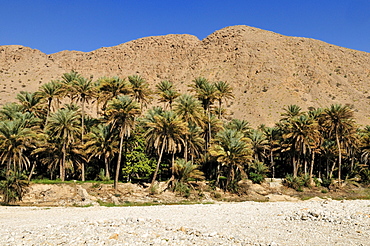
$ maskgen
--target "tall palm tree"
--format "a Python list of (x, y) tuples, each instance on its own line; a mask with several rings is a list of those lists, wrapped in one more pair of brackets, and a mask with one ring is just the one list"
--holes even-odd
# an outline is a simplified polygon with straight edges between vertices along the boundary
[(39, 89), (38, 93), (41, 98), (47, 100), (47, 114), (45, 124), (46, 126), (48, 122), (48, 118), (50, 117), (50, 112), (51, 114), (53, 100), (56, 99), (58, 103), (61, 96), (62, 90), (62, 86), (61, 82), (54, 80), (42, 85)]
[(228, 191), (230, 183), (234, 180), (235, 176), (235, 171), (238, 169), (245, 177), (245, 166), (251, 159), (252, 152), (249, 144), (243, 134), (235, 130), (229, 129), (225, 129), (217, 134), (214, 142), (209, 149), (211, 156), (217, 157), (217, 161), (223, 165), (228, 167), (227, 175), (226, 188)]
[[(95, 85), (92, 81), (91, 79), (87, 79), (81, 76), (79, 76), (73, 80), (70, 85), (70, 91), (72, 95), (72, 100), (76, 99), (75, 100), (80, 102), (81, 104), (81, 143), (83, 144), (84, 135), (85, 129), (85, 103), (86, 103), (92, 98), (96, 95), (96, 89)], [(85, 168), (83, 162), (82, 165), (81, 169), (82, 173), (82, 181), (85, 181)]]
[(41, 97), (37, 94), (39, 93), (32, 93), (24, 91), (21, 91), (18, 95), (17, 93), (17, 98), (20, 103), (23, 107), (23, 112), (28, 112), (32, 113), (36, 116), (41, 116), (42, 112), (42, 109), (40, 105)]
[(21, 171), (28, 167), (30, 165), (30, 161), (27, 155), (25, 155), (26, 150), (35, 147), (35, 143), (38, 137), (36, 133), (29, 128), (22, 118), (18, 118), (10, 121), (8, 120), (0, 122), (0, 151), (1, 149), (0, 159), (2, 164), (6, 163), (6, 171), (12, 170), (16, 172)]
[(278, 127), (265, 127), (262, 129), (267, 139), (269, 147), (270, 166), (272, 170), (272, 178), (275, 178), (275, 171), (274, 152), (277, 151), (279, 148), (279, 139), (281, 135), (281, 132), (280, 132)]
[(353, 110), (346, 105), (333, 104), (328, 108), (324, 110), (322, 121), (322, 125), (335, 140), (338, 152), (338, 180), (340, 184), (341, 182), (342, 155), (342, 145), (350, 136), (353, 131), (354, 125), (354, 121)]
[(314, 154), (313, 149), (319, 141), (321, 136), (318, 130), (318, 125), (316, 121), (312, 118), (305, 114), (299, 116), (290, 120), (286, 131), (283, 136), (287, 141), (293, 157), (293, 176), (296, 177), (298, 173), (298, 165), (295, 158), (298, 154), (298, 161), (303, 157), (304, 167), (304, 171), (306, 175), (307, 169), (307, 165), (306, 161), (307, 157), (307, 154)]
[(250, 140), (251, 148), (253, 152), (253, 157), (255, 161), (260, 162), (264, 162), (264, 160), (266, 157), (266, 152), (268, 148), (268, 141), (266, 137), (262, 131), (258, 130), (252, 130), (248, 136), (248, 137)]
[[(162, 114), (154, 115), (154, 118), (149, 115), (149, 119), (148, 116), (145, 121), (145, 130), (146, 128), (145, 136), (148, 147), (157, 150), (158, 155), (159, 155), (155, 172), (154, 173), (151, 184), (151, 188), (153, 186), (157, 176), (162, 158), (164, 151), (173, 155), (181, 150), (182, 146), (184, 143), (183, 136), (187, 131), (187, 123), (185, 122), (177, 115), (172, 111), (164, 111)], [(174, 163), (172, 162), (172, 179), (174, 172)], [(174, 158), (171, 159), (174, 161)]]
[(159, 82), (156, 86), (156, 91), (159, 95), (159, 101), (165, 103), (165, 106), (167, 102), (168, 103), (170, 107), (171, 111), (172, 109), (172, 104), (176, 98), (180, 97), (180, 93), (175, 90), (172, 82), (170, 82), (166, 80), (163, 81)]
[(131, 88), (129, 83), (124, 79), (122, 79), (118, 77), (103, 77), (98, 80), (98, 83), (97, 90), (99, 93), (100, 99), (103, 103), (103, 110), (107, 109), (106, 108), (107, 102), (112, 99), (117, 97), (119, 95), (127, 95), (131, 93)]
[(0, 119), (3, 120), (13, 120), (19, 116), (24, 110), (24, 108), (22, 105), (12, 102), (14, 103), (6, 103), (0, 110)]
[(140, 105), (130, 97), (125, 95), (120, 95), (108, 102), (107, 106), (106, 115), (108, 122), (115, 126), (119, 128), (119, 133), (120, 139), (118, 161), (117, 160), (116, 170), (114, 184), (114, 188), (117, 189), (118, 187), (118, 182), (121, 164), (121, 160), (122, 156), (124, 139), (130, 137), (131, 133), (135, 126), (135, 118), (141, 113), (140, 109)]
[[(191, 125), (203, 127), (205, 124), (205, 118), (200, 101), (195, 98), (195, 97), (191, 95), (183, 94), (176, 101), (174, 107), (174, 112), (186, 122), (188, 123), (188, 128)], [(188, 159), (188, 141), (189, 137), (187, 134), (191, 132), (186, 132), (188, 133), (183, 136), (185, 136), (184, 157), (185, 161), (189, 160)]]
[(282, 118), (281, 121), (288, 121), (295, 117), (297, 117), (303, 114), (302, 109), (300, 106), (293, 104), (294, 105), (290, 105), (287, 107), (282, 109), (285, 111), (285, 112), (281, 114)]
[(203, 106), (205, 114), (207, 115), (208, 119), (208, 124), (207, 133), (205, 134), (206, 146), (208, 148), (210, 144), (212, 138), (211, 123), (211, 105), (213, 104), (217, 97), (217, 90), (214, 84), (211, 83), (206, 79), (202, 77), (199, 77), (192, 81), (195, 83), (190, 85), (191, 89), (191, 91), (195, 92), (197, 97), (201, 102)]
[(102, 158), (104, 162), (105, 168), (105, 174), (106, 178), (110, 179), (110, 163), (114, 156), (118, 153), (118, 148), (117, 135), (112, 125), (104, 125), (100, 124), (96, 127), (91, 130), (86, 136), (86, 141), (85, 145), (86, 153), (90, 155), (89, 160), (93, 157)]
[(204, 151), (204, 138), (201, 137), (203, 130), (198, 126), (194, 124), (188, 124), (188, 133), (185, 134), (186, 138), (186, 142), (185, 143), (187, 147), (187, 150), (190, 156), (192, 164), (193, 162), (194, 164), (194, 158), (196, 158), (200, 156)]
[(245, 120), (236, 119), (232, 119), (231, 121), (226, 124), (225, 128), (232, 129), (233, 129), (244, 134), (244, 136), (246, 136), (250, 134), (250, 132), (252, 129), (249, 122)]
[(52, 114), (46, 127), (46, 131), (50, 137), (55, 139), (60, 142), (62, 156), (59, 161), (60, 173), (60, 177), (63, 182), (65, 179), (65, 173), (67, 153), (71, 146), (76, 141), (79, 136), (81, 132), (80, 125), (80, 118), (79, 114), (75, 111), (67, 109), (60, 109)]
[(219, 81), (214, 84), (217, 91), (216, 94), (216, 100), (218, 101), (219, 105), (219, 111), (218, 109), (219, 114), (219, 118), (221, 118), (222, 114), (222, 101), (224, 100), (233, 99), (234, 97), (233, 92), (233, 88), (227, 82), (221, 81)]
[(128, 76), (128, 79), (131, 85), (131, 87), (134, 99), (139, 103), (141, 104), (141, 108), (146, 106), (151, 98), (151, 95), (152, 93), (149, 87), (149, 85), (141, 76), (137, 75), (132, 75), (134, 76)]

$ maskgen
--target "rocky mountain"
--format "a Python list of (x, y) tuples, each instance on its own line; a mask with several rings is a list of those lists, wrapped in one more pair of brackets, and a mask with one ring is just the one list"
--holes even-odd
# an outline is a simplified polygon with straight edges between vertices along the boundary
[(292, 104), (299, 104), (305, 111), (310, 107), (326, 107), (336, 103), (352, 105), (355, 111), (357, 122), (363, 125), (370, 124), (370, 53), (343, 48), (320, 41), (306, 38), (284, 36), (276, 33), (246, 26), (230, 26), (217, 31), (202, 40), (192, 35), (168, 35), (142, 38), (112, 47), (105, 47), (90, 52), (64, 51), (49, 55), (37, 50), (21, 46), (0, 46), (0, 104), (15, 100), (15, 96), (20, 90), (35, 91), (42, 84), (60, 78), (62, 74), (74, 69), (86, 77), (118, 76), (122, 77), (137, 74), (146, 79), (153, 87), (162, 80), (171, 80), (181, 92), (186, 92), (190, 83), (196, 77), (202, 76), (212, 81), (224, 80), (234, 87), (235, 99), (227, 102), (228, 116), (247, 120), (255, 126), (261, 124), (271, 125), (279, 119), (283, 107)]

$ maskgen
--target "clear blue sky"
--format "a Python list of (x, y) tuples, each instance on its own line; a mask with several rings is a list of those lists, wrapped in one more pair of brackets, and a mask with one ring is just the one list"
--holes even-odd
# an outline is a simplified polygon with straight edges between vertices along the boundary
[(370, 0), (199, 0), (31, 0), (0, 0), (0, 45), (16, 44), (38, 49), (48, 54), (64, 50), (90, 51), (103, 47), (113, 46), (142, 37), (171, 34), (192, 34), (202, 39), (215, 31), (227, 26), (238, 25), (247, 25), (279, 33), (284, 35), (306, 37), (317, 39), (336, 45), (363, 51), (370, 52)]

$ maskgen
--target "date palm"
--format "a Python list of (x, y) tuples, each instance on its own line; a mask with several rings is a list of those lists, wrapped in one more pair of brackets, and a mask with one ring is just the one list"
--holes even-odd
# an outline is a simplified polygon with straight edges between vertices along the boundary
[(23, 111), (21, 112), (26, 112), (33, 113), (35, 116), (40, 117), (42, 113), (42, 110), (40, 102), (41, 102), (41, 97), (37, 94), (39, 93), (32, 93), (24, 91), (21, 91), (18, 95), (17, 93), (17, 98), (19, 102), (23, 107)]
[[(86, 103), (96, 95), (96, 89), (95, 85), (92, 81), (91, 79), (87, 79), (81, 76), (76, 77), (71, 83), (69, 87), (70, 88), (70, 92), (72, 95), (72, 100), (75, 100), (80, 102), (81, 110), (81, 143), (83, 144), (84, 135), (85, 129), (85, 103)], [(85, 181), (85, 168), (83, 162), (81, 168), (82, 172), (82, 181)]]
[[(174, 156), (175, 153), (180, 152), (184, 143), (183, 137), (187, 130), (187, 123), (185, 122), (177, 115), (172, 111), (165, 111), (161, 114), (158, 114), (153, 116), (153, 117), (149, 115), (145, 121), (145, 130), (146, 128), (145, 136), (148, 147), (156, 150), (159, 156), (158, 159), (156, 169), (152, 178), (151, 187), (153, 186), (156, 179), (164, 152), (170, 153)], [(174, 173), (174, 163), (172, 163), (172, 176)]]
[(195, 83), (190, 85), (192, 91), (196, 92), (196, 97), (200, 100), (203, 107), (204, 111), (208, 118), (208, 128), (207, 128), (205, 136), (206, 146), (208, 148), (210, 144), (212, 138), (211, 121), (211, 105), (213, 104), (217, 97), (217, 90), (215, 85), (211, 83), (206, 79), (202, 77), (197, 77), (193, 82)]
[(341, 182), (342, 155), (342, 146), (345, 141), (349, 138), (352, 133), (353, 135), (354, 121), (353, 110), (346, 105), (335, 104), (330, 106), (330, 108), (325, 109), (322, 118), (322, 124), (325, 129), (329, 134), (331, 136), (335, 139), (336, 145), (338, 152), (338, 180), (340, 184)]
[(236, 119), (232, 119), (231, 121), (227, 123), (225, 127), (229, 129), (233, 129), (244, 134), (244, 136), (246, 136), (250, 134), (250, 132), (252, 129), (249, 122), (245, 120)]
[(120, 171), (123, 148), (124, 139), (130, 137), (131, 133), (135, 126), (135, 118), (141, 113), (140, 109), (140, 105), (130, 97), (125, 95), (120, 95), (108, 102), (107, 106), (106, 115), (108, 122), (119, 129), (119, 135), (120, 139), (119, 148), (118, 160), (117, 160), (115, 177), (114, 182), (114, 189), (118, 189), (118, 182)]
[(16, 172), (22, 171), (30, 165), (30, 161), (28, 157), (25, 153), (28, 149), (34, 148), (37, 138), (37, 133), (32, 130), (28, 127), (26, 122), (22, 118), (18, 118), (13, 120), (8, 120), (0, 122), (0, 147), (1, 151), (0, 158), (2, 164), (6, 163), (6, 171), (12, 170)]
[(107, 102), (112, 99), (117, 97), (119, 95), (127, 95), (131, 92), (131, 88), (129, 83), (124, 79), (122, 79), (118, 77), (103, 77), (98, 80), (98, 84), (97, 89), (100, 97), (100, 101), (104, 102), (103, 103), (103, 110), (107, 109), (106, 108)]
[(46, 127), (46, 131), (50, 137), (54, 139), (60, 143), (62, 156), (60, 157), (59, 161), (60, 177), (63, 182), (65, 179), (65, 172), (66, 164), (67, 152), (70, 148), (77, 140), (80, 135), (81, 131), (80, 122), (80, 116), (76, 111), (67, 109), (60, 109), (52, 114)]
[(293, 176), (296, 177), (298, 173), (298, 164), (295, 158), (297, 155), (299, 160), (303, 157), (304, 165), (304, 171), (306, 175), (307, 168), (306, 164), (307, 154), (314, 154), (313, 149), (317, 144), (320, 140), (321, 136), (318, 130), (318, 125), (316, 121), (312, 118), (305, 114), (303, 114), (290, 120), (284, 133), (283, 138), (288, 141), (288, 148), (291, 152), (293, 157)]
[(107, 179), (110, 179), (110, 163), (113, 158), (118, 152), (118, 141), (116, 131), (111, 124), (105, 125), (99, 124), (98, 126), (92, 129), (92, 131), (87, 134), (86, 137), (85, 149), (87, 154), (90, 155), (89, 159), (90, 161), (92, 157), (96, 157), (100, 159), (103, 159), (105, 167), (105, 175)]
[(222, 103), (224, 100), (233, 99), (234, 97), (233, 92), (233, 88), (227, 82), (221, 81), (215, 82), (215, 86), (217, 91), (216, 94), (216, 100), (217, 100), (219, 104), (219, 108), (218, 110), (219, 114), (219, 118), (221, 118), (222, 114)]
[(168, 103), (170, 107), (171, 111), (172, 109), (172, 104), (176, 98), (180, 97), (180, 93), (175, 90), (172, 82), (170, 82), (166, 80), (163, 81), (162, 81), (156, 85), (156, 91), (159, 95), (159, 101), (165, 103), (165, 106), (167, 102)]
[(228, 191), (230, 183), (234, 180), (235, 176), (235, 171), (238, 170), (242, 173), (242, 175), (246, 176), (245, 171), (245, 165), (251, 160), (252, 156), (252, 152), (250, 148), (250, 144), (243, 134), (235, 130), (230, 129), (226, 129), (219, 132), (216, 136), (213, 143), (209, 149), (209, 153), (213, 156), (217, 158), (217, 161), (228, 168), (227, 175), (226, 188)]
[(253, 157), (255, 161), (259, 162), (263, 162), (266, 157), (266, 152), (268, 148), (268, 141), (265, 135), (262, 131), (258, 130), (251, 130), (250, 134), (248, 134), (248, 138), (250, 139), (251, 148), (253, 152)]
[(39, 89), (38, 93), (41, 98), (47, 100), (47, 114), (45, 124), (46, 126), (48, 122), (48, 118), (50, 117), (50, 112), (51, 114), (53, 100), (55, 100), (58, 102), (61, 97), (62, 89), (62, 85), (59, 81), (53, 80), (43, 85), (39, 88)]
[(13, 120), (16, 118), (23, 112), (24, 108), (21, 104), (16, 103), (12, 102), (14, 103), (6, 103), (0, 110), (0, 119), (3, 120)]
[(151, 95), (152, 93), (149, 87), (149, 85), (141, 76), (137, 75), (132, 75), (134, 76), (128, 76), (128, 79), (131, 86), (133, 97), (139, 104), (140, 102), (141, 108), (142, 109), (143, 105), (145, 108), (151, 98)]
[[(204, 115), (200, 101), (195, 98), (193, 95), (182, 94), (176, 101), (174, 105), (174, 111), (178, 116), (182, 118), (184, 122), (187, 122), (189, 127), (191, 125), (203, 127), (205, 124), (205, 115)], [(184, 141), (185, 141), (184, 152), (184, 158), (186, 162), (188, 159), (188, 150), (189, 152), (188, 143), (189, 137), (186, 133)]]

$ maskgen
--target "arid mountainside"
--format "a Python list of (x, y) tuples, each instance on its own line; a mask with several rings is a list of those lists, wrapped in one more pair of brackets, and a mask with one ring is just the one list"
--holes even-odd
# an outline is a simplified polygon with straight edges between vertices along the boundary
[(115, 76), (126, 77), (130, 75), (139, 74), (153, 86), (162, 80), (171, 80), (181, 92), (185, 92), (194, 78), (202, 76), (212, 81), (224, 80), (233, 86), (235, 99), (227, 103), (228, 114), (235, 118), (246, 119), (254, 125), (263, 124), (271, 125), (279, 119), (282, 108), (290, 104), (299, 104), (305, 111), (310, 107), (325, 107), (335, 103), (353, 105), (358, 124), (370, 124), (370, 113), (368, 109), (370, 101), (370, 53), (352, 50), (328, 44), (317, 40), (295, 37), (290, 37), (246, 26), (232, 26), (217, 31), (202, 40), (190, 35), (169, 35), (143, 38), (112, 47), (98, 49), (90, 52), (64, 51), (49, 55), (33, 49), (21, 46), (0, 46), (0, 104), (15, 100), (16, 95), (20, 90), (35, 91), (42, 84), (60, 78), (62, 74), (73, 69), (87, 77), (93, 76), (94, 80), (103, 76)]

